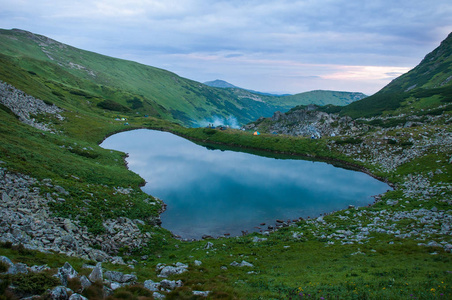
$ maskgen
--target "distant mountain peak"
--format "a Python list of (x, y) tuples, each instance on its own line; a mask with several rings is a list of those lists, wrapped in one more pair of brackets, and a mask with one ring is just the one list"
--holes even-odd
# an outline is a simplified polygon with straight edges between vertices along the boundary
[(223, 88), (238, 88), (238, 87), (223, 80), (217, 79), (216, 80), (204, 82), (204, 84), (212, 87)]

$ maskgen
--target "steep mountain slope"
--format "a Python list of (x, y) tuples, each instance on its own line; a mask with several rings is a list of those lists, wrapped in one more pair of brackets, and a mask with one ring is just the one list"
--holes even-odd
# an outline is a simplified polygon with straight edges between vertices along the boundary
[(380, 91), (374, 95), (352, 103), (343, 107), (328, 105), (321, 107), (309, 105), (297, 106), (284, 114), (276, 113), (270, 118), (261, 118), (245, 126), (248, 129), (259, 130), (263, 132), (268, 132), (317, 137), (344, 135), (359, 135), (373, 127), (394, 127), (419, 125), (428, 122), (440, 122), (433, 117), (444, 115), (452, 110), (452, 33), (439, 45), (439, 47), (426, 56), (419, 65), (407, 73), (394, 80)]
[[(280, 107), (244, 95), (238, 96), (231, 91), (210, 87), (194, 81), (180, 77), (171, 72), (129, 61), (114, 58), (74, 48), (43, 36), (20, 30), (0, 30), (0, 52), (3, 69), (0, 79), (14, 85), (22, 83), (19, 87), (31, 95), (54, 94), (49, 101), (53, 101), (58, 105), (64, 107), (68, 105), (94, 110), (100, 108), (118, 112), (136, 112), (179, 122), (194, 127), (200, 121), (216, 116), (227, 118), (232, 115), (242, 122), (264, 115), (268, 115)], [(28, 89), (27, 81), (35, 81), (36, 85)], [(21, 73), (20, 79), (16, 76)]]
[(452, 102), (452, 32), (437, 48), (430, 53), (421, 61), (419, 65), (407, 73), (395, 79), (385, 87), (377, 93), (369, 97), (351, 104), (342, 109), (342, 113), (354, 117), (368, 117), (376, 115), (406, 113), (422, 109), (435, 107)]
[[(219, 82), (207, 85), (181, 77), (168, 71), (130, 61), (122, 60), (75, 48), (43, 36), (17, 29), (0, 31), (0, 57), (3, 68), (0, 79), (16, 86), (33, 96), (47, 95), (46, 99), (62, 107), (69, 106), (91, 110), (101, 109), (122, 113), (137, 113), (174, 121), (190, 126), (197, 126), (214, 118), (226, 119), (233, 116), (242, 124), (262, 116), (269, 116), (276, 110), (286, 111), (299, 104), (305, 104), (315, 99), (295, 96), (287, 99), (273, 95), (264, 94), (237, 88), (232, 85)], [(319, 104), (331, 104), (343, 105), (335, 100), (336, 96), (324, 94)], [(28, 82), (35, 81), (36, 85), (30, 87)], [(18, 73), (22, 73), (18, 79)]]

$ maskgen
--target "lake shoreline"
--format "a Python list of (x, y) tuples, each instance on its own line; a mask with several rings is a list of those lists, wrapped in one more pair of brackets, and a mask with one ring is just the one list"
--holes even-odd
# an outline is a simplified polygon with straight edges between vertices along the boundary
[[(186, 241), (207, 239), (212, 238), (219, 238), (233, 236), (239, 236), (244, 234), (244, 232), (248, 233), (261, 232), (271, 232), (303, 219), (315, 218), (336, 212), (351, 206), (353, 207), (357, 205), (357, 207), (374, 205), (375, 201), (369, 201), (365, 203), (353, 201), (350, 198), (351, 201), (346, 200), (347, 203), (341, 206), (335, 206), (329, 209), (325, 207), (312, 211), (312, 207), (303, 207), (299, 214), (283, 214), (268, 218), (264, 216), (260, 219), (256, 220), (245, 218), (252, 223), (241, 227), (232, 229), (228, 227), (228, 223), (225, 223), (225, 227), (220, 226), (212, 232), (212, 231), (201, 232), (199, 236), (195, 236), (190, 234), (186, 235), (180, 232), (177, 232), (177, 229), (171, 229), (171, 224), (169, 227), (163, 226), (162, 227), (168, 230), (178, 239)], [(375, 176), (371, 176), (368, 172), (364, 172), (355, 165), (345, 164), (345, 162), (338, 160), (331, 160), (329, 161), (308, 155), (296, 155), (296, 153), (289, 153), (274, 151), (264, 150), (248, 147), (234, 147), (229, 144), (221, 143), (208, 143), (204, 140), (193, 139), (186, 135), (170, 130), (164, 130), (152, 128), (138, 128), (136, 129), (153, 130), (157, 132), (165, 132), (186, 140), (200, 147), (209, 149), (209, 145), (215, 149), (224, 150), (216, 147), (217, 145), (226, 146), (228, 151), (235, 152), (270, 158), (279, 158), (272, 155), (266, 155), (267, 153), (285, 156), (284, 159), (293, 160), (293, 159), (297, 160), (301, 157), (308, 159), (299, 159), (299, 161), (307, 161), (327, 163), (335, 167), (358, 172), (368, 175), (375, 179)], [(141, 189), (146, 193), (153, 197), (155, 193), (162, 204), (162, 209), (159, 213), (160, 217), (165, 210), (165, 206), (168, 205), (168, 200), (165, 200), (165, 196), (159, 195), (157, 191), (146, 191)], [(116, 149), (119, 151), (128, 152), (127, 148), (116, 148), (110, 145), (109, 149)], [(379, 198), (379, 195), (384, 194), (380, 191), (376, 191), (377, 197), (376, 195), (370, 196), (374, 198)], [(148, 177), (144, 176), (145, 183), (146, 181), (155, 182)], [(261, 150), (259, 154), (252, 151), (242, 151), (245, 150)], [(139, 136), (141, 140), (146, 139), (146, 135), (140, 135)], [(143, 177), (138, 170), (133, 170), (141, 177)], [(125, 166), (130, 170), (127, 161), (125, 161)], [(124, 159), (127, 160), (129, 154), (125, 154)], [(263, 222), (268, 223), (262, 226)], [(250, 202), (253, 203), (252, 196)], [(378, 181), (388, 184), (381, 180)], [(123, 130), (127, 132), (132, 130)], [(149, 145), (143, 148), (147, 149)], [(322, 178), (326, 178), (324, 174)], [(282, 217), (284, 221), (280, 221)], [(148, 139), (153, 140), (153, 137)], [(342, 164), (337, 163), (338, 161)], [(226, 230), (221, 230), (223, 228)], [(334, 161), (335, 163), (330, 162)]]

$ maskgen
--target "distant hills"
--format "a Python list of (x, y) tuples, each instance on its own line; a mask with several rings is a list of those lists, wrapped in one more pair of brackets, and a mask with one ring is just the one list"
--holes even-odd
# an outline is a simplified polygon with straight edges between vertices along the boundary
[(306, 105), (313, 104), (321, 106), (329, 104), (339, 106), (343, 106), (367, 97), (365, 94), (358, 92), (343, 92), (339, 91), (317, 90), (290, 95), (289, 94), (281, 95), (266, 93), (240, 88), (223, 80), (217, 79), (213, 81), (204, 82), (205, 85), (226, 89), (234, 89), (246, 91), (262, 95), (274, 96), (278, 97), (278, 101), (286, 107), (293, 107), (299, 105)]
[[(276, 111), (287, 111), (294, 106), (306, 103), (306, 99), (287, 98), (259, 93), (237, 88), (229, 89), (214, 87), (181, 77), (169, 71), (125, 60), (115, 58), (75, 48), (44, 36), (18, 29), (8, 30), (0, 30), (0, 79), (35, 97), (45, 99), (63, 108), (73, 110), (102, 111), (113, 114), (132, 113), (151, 116), (180, 123), (186, 126), (199, 126), (202, 122), (217, 118), (227, 119), (233, 115), (241, 125), (262, 116), (270, 116)], [(322, 103), (330, 103), (336, 99), (321, 98)]]
[(216, 79), (216, 80), (204, 82), (204, 84), (212, 87), (223, 88), (240, 88), (223, 80)]

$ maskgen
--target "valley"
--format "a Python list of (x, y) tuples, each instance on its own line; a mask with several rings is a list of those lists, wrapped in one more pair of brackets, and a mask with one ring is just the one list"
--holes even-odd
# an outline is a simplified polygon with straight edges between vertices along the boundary
[[(0, 113), (2, 124), (0, 128), (1, 205), (0, 254), (5, 257), (0, 265), (0, 292), (8, 299), (55, 293), (62, 290), (60, 286), (70, 287), (70, 293), (83, 295), (90, 299), (110, 298), (147, 299), (298, 299), (308, 297), (315, 299), (355, 298), (406, 299), (412, 297), (427, 299), (451, 298), (452, 294), (451, 277), (452, 122), (451, 88), (452, 38), (451, 34), (413, 70), (397, 79), (374, 95), (344, 106), (290, 102), (286, 105), (273, 96), (254, 94), (249, 91), (209, 87), (165, 71), (88, 53), (40, 36), (17, 30), (0, 32), (0, 71), (2, 83)], [(275, 222), (272, 230), (240, 236), (187, 242), (174, 238), (171, 233), (160, 226), (160, 214), (164, 209), (164, 202), (141, 191), (144, 180), (125, 166), (125, 153), (101, 148), (99, 144), (107, 137), (115, 133), (142, 128), (167, 131), (201, 144), (264, 155), (274, 153), (323, 161), (360, 170), (391, 184), (394, 189), (376, 197), (372, 206), (354, 207), (291, 222)], [(195, 123), (216, 115), (226, 118), (234, 115), (246, 130), (195, 127)], [(77, 275), (70, 275), (61, 269), (67, 261)], [(127, 74), (119, 80), (108, 69)], [(39, 289), (34, 283), (38, 277), (42, 280)], [(260, 136), (252, 135), (258, 129)]]

